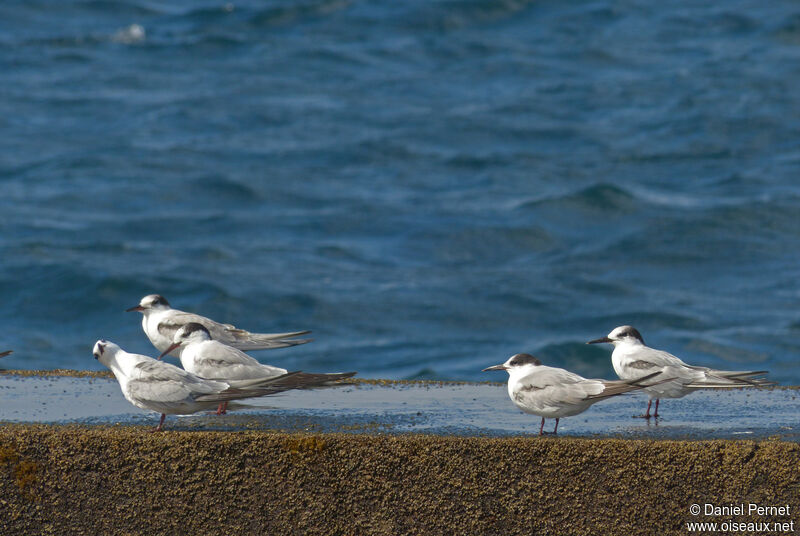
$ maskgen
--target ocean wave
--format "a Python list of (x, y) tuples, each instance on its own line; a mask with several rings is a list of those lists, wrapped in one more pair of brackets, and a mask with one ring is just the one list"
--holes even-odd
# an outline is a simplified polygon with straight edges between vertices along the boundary
[(647, 248), (647, 253), (655, 263), (659, 259), (672, 259), (672, 263), (691, 261), (702, 262), (725, 257), (729, 263), (739, 259), (755, 260), (753, 254), (783, 255), (789, 244), (800, 244), (800, 220), (796, 217), (800, 204), (785, 198), (771, 201), (743, 201), (735, 205), (725, 205), (696, 210), (691, 213), (645, 222), (637, 232), (620, 238), (613, 246), (633, 252), (638, 250), (645, 254), (642, 249), (652, 236), (659, 236), (661, 243), (669, 247), (657, 248)]
[(580, 342), (565, 342), (556, 344), (549, 344), (535, 349), (533, 353), (542, 360), (545, 365), (563, 368), (589, 378), (614, 378), (610, 360), (610, 351)]
[(145, 29), (141, 24), (133, 23), (115, 32), (111, 37), (112, 41), (124, 44), (135, 44), (145, 41), (147, 34)]
[(426, 258), (433, 262), (458, 263), (466, 262), (495, 263), (500, 259), (504, 262), (520, 256), (529, 256), (536, 252), (541, 252), (553, 247), (554, 241), (546, 231), (537, 227), (481, 227), (473, 226), (468, 228), (449, 231), (429, 231), (413, 233), (406, 240), (407, 250), (415, 252), (419, 257)]
[(646, 341), (648, 331), (655, 330), (662, 332), (666, 329), (690, 332), (703, 332), (714, 327), (711, 321), (698, 314), (693, 315), (682, 313), (666, 311), (652, 311), (633, 310), (626, 312), (614, 312), (603, 315), (590, 315), (573, 319), (576, 325), (583, 325), (590, 329), (594, 326), (595, 333), (589, 335), (589, 340), (604, 336), (617, 326), (626, 325), (636, 326), (642, 333)]
[[(82, 0), (79, 4), (81, 10), (86, 13), (105, 14), (112, 15), (117, 18), (148, 17), (164, 14), (165, 12), (158, 2), (141, 1), (133, 0), (116, 1), (108, 0)], [(51, 3), (45, 0), (44, 4), (51, 5)]]
[(537, 4), (531, 0), (468, 0), (466, 1), (422, 2), (408, 2), (404, 4), (402, 16), (397, 16), (396, 21), (413, 30), (440, 30), (450, 31), (504, 21)]
[(228, 203), (232, 202), (241, 203), (256, 203), (262, 201), (263, 199), (259, 191), (243, 182), (216, 175), (193, 179), (189, 187), (195, 195), (212, 198), (221, 203)]
[[(719, 363), (728, 363), (748, 367), (760, 367), (769, 360), (768, 354), (763, 351), (754, 350), (744, 347), (740, 344), (734, 346), (729, 342), (716, 341), (714, 338), (703, 338), (691, 337), (686, 345), (686, 349), (695, 354), (704, 354), (714, 356)], [(693, 362), (694, 365), (700, 365), (705, 363)]]
[(350, 0), (321, 0), (311, 1), (288, 2), (282, 5), (261, 9), (248, 17), (248, 23), (252, 26), (258, 28), (293, 25), (301, 23), (319, 17), (328, 17), (347, 9), (353, 4)]
[(625, 214), (635, 212), (641, 209), (643, 200), (639, 199), (630, 191), (620, 186), (606, 183), (598, 183), (583, 188), (558, 195), (541, 198), (520, 203), (517, 208), (525, 211), (542, 209), (564, 211), (577, 211), (585, 213), (595, 212), (604, 212), (618, 214)]
[(796, 13), (786, 17), (777, 29), (774, 30), (774, 37), (779, 41), (787, 44), (791, 44), (795, 45), (800, 44), (800, 13)]

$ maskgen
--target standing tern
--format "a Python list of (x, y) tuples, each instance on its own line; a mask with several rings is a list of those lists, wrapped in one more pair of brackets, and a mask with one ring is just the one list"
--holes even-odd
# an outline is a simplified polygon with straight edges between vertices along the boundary
[(308, 382), (296, 373), (288, 373), (274, 377), (234, 381), (207, 380), (167, 363), (143, 355), (128, 353), (112, 342), (100, 339), (93, 347), (93, 356), (113, 372), (126, 399), (137, 407), (161, 413), (160, 423), (153, 431), (161, 431), (167, 414), (189, 414), (214, 407), (223, 402), (240, 399), (270, 395), (296, 388), (308, 387)]
[[(286, 374), (288, 370), (268, 365), (262, 364), (252, 357), (233, 347), (212, 339), (211, 332), (202, 324), (191, 322), (181, 327), (175, 332), (172, 344), (163, 351), (159, 359), (180, 347), (180, 361), (185, 370), (204, 379), (227, 381), (278, 377)], [(308, 386), (321, 386), (355, 375), (356, 372), (319, 374), (299, 372), (294, 375), (294, 381), (306, 382)], [(220, 404), (217, 413), (224, 414), (227, 408), (227, 401)]]
[[(165, 298), (157, 294), (143, 296), (138, 305), (127, 309), (126, 312), (138, 311), (143, 314), (142, 325), (144, 332), (155, 347), (162, 352), (172, 344), (175, 332), (181, 327), (191, 322), (202, 324), (209, 330), (214, 339), (244, 351), (280, 348), (303, 344), (311, 341), (311, 339), (291, 339), (311, 332), (303, 331), (269, 334), (261, 333), (252, 333), (229, 324), (223, 324), (202, 316), (195, 314), (173, 309)], [(176, 348), (176, 353), (170, 354), (176, 357), (180, 357), (181, 348)]]
[(588, 379), (563, 369), (542, 365), (539, 359), (525, 353), (512, 356), (503, 364), (488, 367), (482, 371), (503, 370), (509, 373), (508, 392), (512, 402), (524, 412), (542, 417), (539, 434), (544, 435), (545, 418), (555, 418), (556, 422), (553, 434), (556, 434), (560, 418), (576, 415), (586, 410), (593, 404), (607, 398), (646, 387), (638, 383), (659, 375), (660, 371), (642, 377), (635, 381)]
[(655, 411), (652, 417), (659, 417), (658, 410), (660, 398), (680, 398), (698, 389), (724, 389), (775, 385), (775, 383), (755, 376), (765, 375), (768, 371), (725, 371), (689, 365), (670, 353), (646, 346), (642, 337), (638, 330), (631, 326), (619, 326), (605, 337), (590, 341), (586, 344), (609, 343), (615, 346), (611, 357), (614, 370), (622, 380), (633, 380), (657, 371), (672, 378), (672, 381), (655, 384), (643, 389), (649, 396), (646, 413), (640, 417), (649, 419), (652, 400), (656, 400)]

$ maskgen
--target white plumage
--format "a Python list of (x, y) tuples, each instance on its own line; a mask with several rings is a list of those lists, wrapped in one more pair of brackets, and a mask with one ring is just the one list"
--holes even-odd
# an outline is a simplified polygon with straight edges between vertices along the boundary
[(588, 379), (563, 369), (545, 366), (536, 358), (528, 354), (516, 354), (501, 365), (496, 365), (483, 370), (506, 370), (509, 374), (508, 393), (513, 403), (524, 412), (542, 417), (539, 435), (543, 434), (545, 418), (556, 418), (555, 434), (560, 418), (576, 415), (586, 410), (593, 404), (607, 398), (643, 388), (643, 382), (657, 376), (659, 372), (643, 377), (636, 381), (610, 381), (599, 379)]
[(649, 418), (652, 399), (657, 400), (654, 416), (658, 417), (658, 406), (660, 398), (680, 398), (698, 389), (725, 389), (774, 385), (774, 383), (756, 376), (766, 375), (767, 371), (729, 371), (717, 370), (706, 367), (688, 365), (677, 357), (667, 352), (646, 346), (640, 333), (632, 326), (621, 326), (616, 328), (606, 337), (591, 341), (587, 344), (608, 343), (615, 345), (611, 358), (614, 370), (622, 380), (633, 380), (658, 371), (673, 380), (644, 388), (650, 399), (647, 410), (643, 417)]
[(156, 430), (161, 430), (166, 414), (189, 414), (206, 409), (210, 409), (221, 403), (233, 400), (269, 395), (300, 387), (307, 387), (307, 382), (297, 377), (299, 373), (287, 373), (267, 378), (231, 381), (208, 380), (169, 364), (143, 355), (128, 353), (112, 342), (101, 340), (94, 345), (93, 352), (94, 357), (111, 370), (118, 382), (125, 398), (137, 407), (161, 413), (161, 420)]
[[(172, 351), (181, 348), (180, 359), (184, 369), (202, 378), (215, 380), (232, 381), (250, 380), (277, 377), (287, 373), (286, 369), (263, 364), (240, 350), (212, 339), (209, 330), (199, 323), (189, 323), (177, 330), (173, 338), (173, 343), (162, 352), (160, 358)], [(293, 377), (299, 388), (305, 388), (321, 386), (355, 375), (356, 372), (319, 374), (296, 372)], [(227, 402), (218, 407), (218, 414), (224, 414), (227, 408)]]
[[(310, 333), (310, 331), (301, 331), (281, 333), (252, 333), (229, 324), (223, 324), (203, 316), (174, 309), (164, 297), (153, 293), (142, 298), (138, 306), (130, 307), (127, 311), (138, 311), (143, 314), (142, 323), (143, 330), (153, 345), (162, 352), (172, 344), (175, 332), (180, 328), (189, 323), (199, 323), (208, 329), (213, 339), (242, 350), (256, 350), (282, 348), (307, 343), (312, 339), (291, 339), (296, 337)], [(170, 353), (176, 357), (180, 357), (181, 347)]]

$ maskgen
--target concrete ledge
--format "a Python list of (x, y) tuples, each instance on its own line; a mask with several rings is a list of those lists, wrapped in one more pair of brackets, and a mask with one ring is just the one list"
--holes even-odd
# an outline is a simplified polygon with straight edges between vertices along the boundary
[[(0, 526), (3, 534), (636, 534), (646, 533), (687, 534), (686, 521), (793, 521), (800, 506), (800, 444), (782, 441), (687, 441), (516, 437), (512, 438), (449, 437), (422, 435), (326, 434), (315, 435), (256, 432), (168, 432), (148, 435), (143, 427), (100, 427), (8, 425), (0, 427)], [(689, 514), (690, 504), (726, 505), (753, 502), (763, 506), (791, 505), (791, 516), (696, 517)]]

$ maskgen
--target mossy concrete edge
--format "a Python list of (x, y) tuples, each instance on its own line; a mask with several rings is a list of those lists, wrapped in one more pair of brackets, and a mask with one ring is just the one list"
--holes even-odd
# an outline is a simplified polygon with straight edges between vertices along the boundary
[[(386, 534), (686, 534), (686, 521), (714, 521), (689, 515), (689, 505), (754, 503), (765, 506), (789, 504), (794, 514), (800, 506), (800, 444), (781, 441), (686, 441), (517, 437), (511, 438), (448, 437), (425, 435), (315, 434), (260, 432), (168, 432), (149, 435), (143, 428), (126, 426), (93, 427), (33, 425), (0, 426), (0, 527), (3, 534)], [(767, 517), (750, 516), (742, 521), (785, 521)]]

